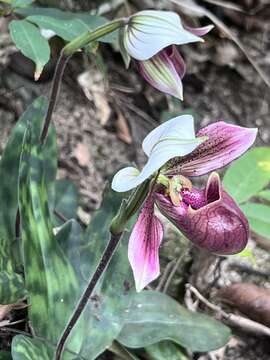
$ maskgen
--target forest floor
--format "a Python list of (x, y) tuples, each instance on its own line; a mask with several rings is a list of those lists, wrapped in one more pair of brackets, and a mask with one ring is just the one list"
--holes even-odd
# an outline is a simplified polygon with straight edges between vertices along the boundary
[[(58, 177), (70, 179), (77, 185), (80, 193), (80, 207), (78, 215), (82, 222), (88, 223), (94, 210), (99, 206), (105, 181), (120, 167), (128, 163), (134, 162), (141, 166), (145, 160), (140, 147), (143, 137), (162, 120), (185, 111), (195, 115), (197, 128), (218, 120), (225, 120), (242, 126), (259, 127), (258, 145), (270, 145), (270, 90), (238, 46), (224, 35), (222, 31), (216, 27), (206, 38), (205, 44), (191, 44), (180, 48), (187, 65), (187, 74), (184, 80), (184, 101), (181, 103), (163, 95), (152, 89), (142, 81), (134, 65), (126, 72), (119, 53), (102, 47), (102, 56), (97, 64), (92, 58), (79, 54), (74, 57), (68, 66), (58, 103), (53, 119), (57, 130), (59, 150), (59, 164)], [(262, 269), (270, 274), (270, 249), (261, 249), (252, 238), (251, 243), (257, 261), (255, 265), (244, 259), (235, 259), (231, 260), (210, 256), (193, 249), (178, 269), (167, 291), (178, 299), (183, 298), (185, 281), (191, 283), (210, 301), (224, 307), (216, 297), (217, 290), (222, 286), (237, 282), (248, 282), (270, 288), (270, 279), (254, 271), (251, 274), (244, 270), (244, 265), (255, 270)], [(10, 43), (6, 30), (6, 21), (0, 20), (1, 37), (0, 51), (0, 146), (2, 150), (11, 129), (22, 112), (38, 95), (48, 95), (51, 83), (52, 69), (47, 69), (47, 80), (33, 83), (31, 70), (24, 72), (27, 65)], [(270, 79), (270, 7), (266, 5), (264, 10), (251, 17), (215, 6), (209, 8), (234, 32), (244, 45), (248, 53), (262, 68)], [(244, 331), (233, 329), (234, 336), (228, 345), (219, 351), (207, 354), (193, 354), (193, 359), (204, 360), (268, 360), (270, 356), (269, 340), (262, 337), (257, 337)], [(177, 242), (177, 236), (172, 229), (161, 247), (161, 262), (164, 270), (183, 250)], [(200, 304), (200, 309), (213, 315), (219, 315)], [(192, 24), (192, 17), (186, 17), (187, 23)], [(201, 24), (208, 24), (208, 20), (204, 18)], [(237, 262), (238, 266), (232, 266)], [(186, 303), (190, 305), (186, 297)]]

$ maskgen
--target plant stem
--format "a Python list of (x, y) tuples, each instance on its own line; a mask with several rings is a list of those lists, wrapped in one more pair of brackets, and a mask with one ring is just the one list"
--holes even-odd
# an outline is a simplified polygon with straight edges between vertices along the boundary
[(109, 242), (106, 247), (94, 273), (90, 279), (88, 285), (82, 295), (71, 317), (62, 334), (57, 346), (55, 356), (55, 360), (61, 360), (61, 356), (66, 342), (72, 330), (76, 324), (91, 296), (96, 285), (110, 262), (119, 243), (126, 224), (139, 208), (144, 201), (149, 189), (150, 180), (147, 180), (136, 189), (131, 195), (128, 201), (124, 200), (123, 201), (117, 215), (115, 217), (112, 221), (110, 229), (111, 237)]
[(53, 80), (50, 96), (49, 100), (49, 104), (44, 123), (40, 139), (41, 144), (44, 144), (45, 141), (47, 136), (48, 131), (51, 121), (53, 112), (55, 108), (63, 76), (66, 65), (71, 56), (72, 55), (68, 56), (62, 50), (58, 61), (56, 67), (54, 75)]
[(63, 49), (64, 53), (68, 56), (73, 54), (76, 51), (80, 49), (90, 43), (97, 40), (106, 35), (118, 29), (126, 24), (126, 20), (124, 19), (119, 19), (112, 21), (95, 29), (94, 31), (88, 32), (79, 36), (66, 45)]
[(108, 265), (118, 245), (121, 238), (122, 233), (115, 235), (111, 233), (111, 238), (107, 246), (97, 267), (91, 279), (90, 280), (88, 285), (81, 297), (72, 316), (69, 321), (65, 328), (63, 333), (57, 345), (55, 357), (55, 360), (60, 360), (66, 342), (72, 330), (75, 325), (88, 302), (89, 299), (98, 281)]
[(49, 104), (40, 138), (41, 145), (45, 142), (52, 117), (53, 112), (55, 108), (65, 68), (70, 58), (75, 52), (81, 48), (102, 37), (116, 30), (125, 24), (125, 19), (117, 19), (99, 27), (93, 31), (84, 33), (76, 38), (65, 46), (62, 50), (58, 61), (56, 67), (55, 71), (49, 100)]

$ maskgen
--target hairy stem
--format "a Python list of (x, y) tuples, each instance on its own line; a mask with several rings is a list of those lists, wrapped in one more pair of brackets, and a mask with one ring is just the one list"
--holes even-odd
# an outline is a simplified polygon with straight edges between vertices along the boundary
[(116, 30), (125, 24), (125, 20), (121, 19), (117, 19), (99, 27), (93, 31), (87, 32), (79, 36), (65, 46), (62, 50), (55, 70), (51, 91), (49, 100), (49, 104), (43, 127), (40, 138), (41, 145), (45, 142), (52, 117), (53, 112), (55, 108), (65, 68), (71, 56), (78, 50), (87, 45)]
[(88, 302), (89, 298), (90, 298), (95, 287), (98, 281), (106, 269), (118, 245), (121, 238), (122, 233), (118, 234), (111, 234), (111, 238), (96, 269), (79, 301), (73, 314), (65, 328), (63, 333), (58, 343), (56, 350), (55, 356), (55, 360), (60, 360), (66, 342), (71, 332), (78, 320)]
[(110, 227), (111, 237), (109, 242), (106, 247), (94, 273), (89, 280), (88, 285), (81, 297), (68, 323), (65, 328), (56, 348), (55, 360), (61, 360), (61, 356), (66, 342), (72, 330), (76, 324), (86, 305), (93, 292), (93, 291), (99, 280), (109, 264), (120, 241), (122, 234), (124, 231), (126, 224), (139, 208), (141, 206), (145, 199), (149, 190), (149, 180), (147, 180), (136, 189), (131, 195), (127, 201), (123, 200), (121, 206), (112, 222)]
[(71, 55), (67, 56), (64, 52), (63, 50), (62, 50), (58, 61), (56, 67), (54, 75), (53, 80), (50, 96), (49, 100), (49, 104), (48, 108), (44, 122), (43, 128), (41, 133), (40, 140), (41, 144), (44, 144), (45, 141), (47, 136), (48, 131), (51, 121), (53, 112), (55, 108), (63, 76), (65, 68), (69, 59)]

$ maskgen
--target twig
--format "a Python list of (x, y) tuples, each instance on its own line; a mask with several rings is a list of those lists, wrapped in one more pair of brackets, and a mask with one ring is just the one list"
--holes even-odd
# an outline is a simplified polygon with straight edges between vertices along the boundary
[(214, 5), (218, 6), (231, 10), (243, 13), (247, 13), (246, 12), (242, 7), (237, 5), (233, 3), (228, 1), (216, 0), (204, 0), (204, 1)]
[(256, 269), (253, 268), (245, 264), (236, 263), (233, 263), (229, 264), (229, 267), (232, 268), (242, 271), (248, 274), (251, 274), (263, 277), (270, 277), (270, 272), (268, 271), (264, 271)]
[(169, 274), (171, 271), (176, 261), (176, 259), (171, 260), (173, 261), (168, 262), (168, 263), (165, 268), (163, 273), (156, 288), (155, 287), (155, 291), (161, 291), (163, 288), (165, 284)]
[(66, 223), (68, 220), (68, 218), (67, 218), (60, 212), (56, 209), (53, 210), (55, 216), (56, 215), (59, 219), (60, 220), (64, 223)]
[(179, 266), (186, 255), (189, 249), (185, 249), (183, 253), (180, 255), (175, 264), (167, 279), (166, 284), (165, 282), (164, 288), (162, 292), (165, 293), (167, 292), (171, 282), (176, 272), (179, 267)]
[(240, 328), (245, 331), (261, 336), (266, 336), (270, 337), (270, 328), (259, 323), (244, 317), (231, 313), (227, 313), (218, 306), (213, 304), (206, 299), (197, 289), (190, 284), (186, 284), (186, 289), (195, 295), (197, 299), (198, 299), (208, 307), (217, 313), (218, 317), (229, 325)]
[(55, 356), (55, 360), (60, 360), (66, 342), (71, 332), (78, 320), (81, 314), (89, 300), (96, 285), (101, 276), (104, 272), (108, 265), (121, 239), (122, 233), (118, 234), (111, 234), (111, 238), (95, 271), (89, 282), (78, 303), (76, 306), (75, 310), (65, 328), (63, 332), (57, 345)]

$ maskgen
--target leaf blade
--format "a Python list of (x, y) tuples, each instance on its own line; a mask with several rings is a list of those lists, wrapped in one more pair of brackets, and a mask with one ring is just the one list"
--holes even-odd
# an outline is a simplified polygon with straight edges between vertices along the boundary
[(163, 340), (171, 340), (193, 351), (208, 351), (219, 348), (225, 345), (229, 339), (230, 331), (227, 327), (213, 319), (205, 315), (191, 312), (187, 310), (175, 301), (166, 295), (158, 292), (150, 291), (143, 291), (135, 297), (132, 306), (126, 316), (126, 322), (117, 340), (125, 346), (132, 348), (136, 348), (148, 346)]
[(9, 25), (11, 37), (14, 42), (16, 46), (24, 55), (32, 60), (36, 65), (35, 76), (35, 80), (38, 80), (41, 74), (44, 67), (49, 60), (50, 56), (50, 48), (48, 42), (41, 34), (37, 27), (32, 24), (26, 20), (12, 20)]

